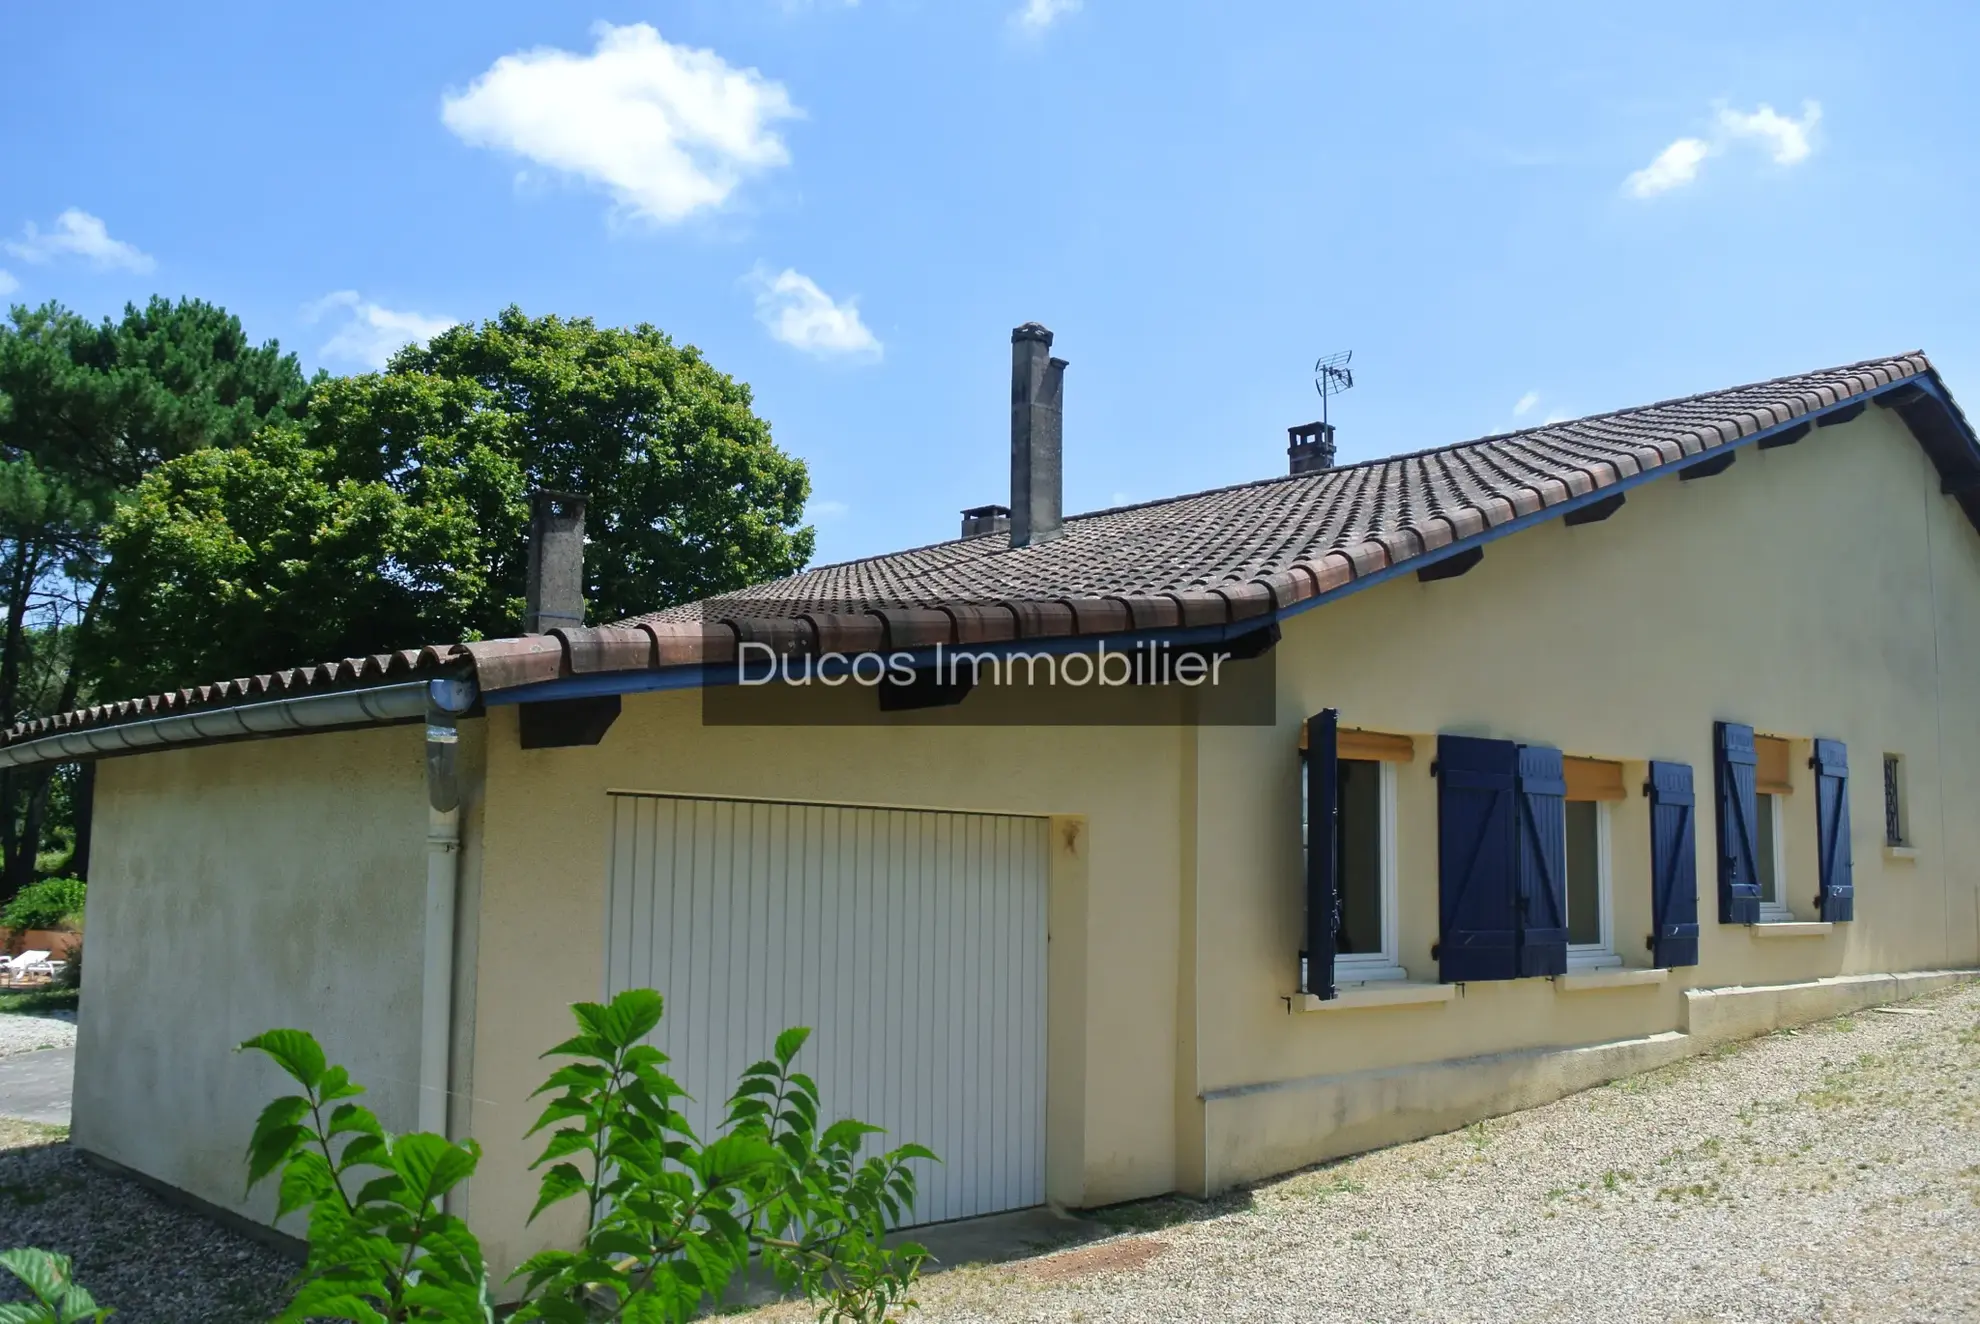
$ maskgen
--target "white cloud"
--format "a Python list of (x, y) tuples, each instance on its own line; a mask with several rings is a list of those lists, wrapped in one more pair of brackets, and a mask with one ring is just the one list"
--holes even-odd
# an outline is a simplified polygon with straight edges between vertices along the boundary
[(9, 272), (4, 269), (0, 269), (0, 296), (10, 295), (20, 288), (18, 280)]
[(1696, 178), (1699, 167), (1712, 150), (1705, 141), (1694, 137), (1685, 137), (1672, 142), (1648, 166), (1629, 175), (1624, 186), (1626, 192), (1634, 198), (1648, 198), (1691, 182)]
[(58, 257), (72, 256), (86, 259), (101, 269), (121, 268), (140, 273), (153, 270), (155, 260), (129, 243), (111, 238), (102, 219), (72, 207), (59, 215), (52, 230), (43, 233), (32, 221), (23, 225), (23, 238), (5, 243), (6, 250), (29, 263), (46, 263)]
[(850, 506), (843, 501), (831, 500), (813, 500), (807, 504), (806, 515), (813, 520), (832, 520), (844, 517), (849, 512)]
[(1719, 127), (1728, 137), (1757, 139), (1769, 148), (1774, 162), (1780, 165), (1793, 165), (1807, 158), (1812, 151), (1809, 135), (1821, 118), (1820, 104), (1811, 100), (1804, 102), (1802, 118), (1798, 120), (1781, 115), (1764, 102), (1752, 113), (1742, 113), (1727, 107), (1720, 107), (1718, 118)]
[(444, 125), (470, 145), (495, 148), (605, 187), (624, 211), (660, 223), (676, 223), (699, 210), (723, 205), (747, 176), (789, 163), (789, 151), (774, 126), (800, 114), (783, 86), (752, 69), (737, 69), (711, 51), (667, 43), (650, 24), (596, 25), (597, 47), (589, 56), (545, 47), (502, 56), (463, 92), (443, 98)]
[(1705, 159), (1720, 156), (1742, 141), (1752, 141), (1765, 148), (1776, 165), (1791, 166), (1807, 159), (1814, 150), (1810, 135), (1822, 116), (1819, 102), (1805, 100), (1800, 119), (1783, 116), (1766, 102), (1750, 113), (1720, 105), (1716, 114), (1716, 130), (1710, 140), (1693, 137), (1680, 138), (1670, 144), (1650, 165), (1627, 176), (1623, 191), (1635, 198), (1648, 198), (1694, 182)]
[(1013, 14), (1013, 22), (1022, 29), (1032, 32), (1041, 32), (1048, 28), (1058, 19), (1081, 8), (1082, 0), (1025, 0), (1024, 6)]
[(392, 310), (362, 299), (356, 291), (333, 292), (303, 309), (305, 319), (312, 322), (334, 315), (342, 319), (331, 339), (322, 346), (321, 353), (326, 359), (358, 363), (370, 369), (382, 369), (394, 353), (410, 344), (424, 345), (431, 337), (456, 324), (456, 319)]
[(1520, 397), (1513, 407), (1513, 413), (1515, 417), (1524, 416), (1537, 406), (1541, 398), (1537, 391), (1528, 391)]
[(789, 267), (774, 275), (761, 265), (747, 278), (755, 287), (757, 316), (775, 339), (818, 357), (846, 356), (878, 360), (884, 348), (864, 323), (853, 298), (837, 303), (811, 279)]

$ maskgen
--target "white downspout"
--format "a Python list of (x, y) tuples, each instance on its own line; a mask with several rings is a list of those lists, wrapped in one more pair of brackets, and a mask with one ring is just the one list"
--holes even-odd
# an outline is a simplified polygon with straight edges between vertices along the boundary
[(455, 938), (460, 849), (460, 799), (457, 716), (473, 704), (473, 686), (435, 681), (430, 690), (425, 741), (428, 798), (426, 883), (423, 934), (422, 987), (417, 1130), (447, 1136), (450, 1098)]

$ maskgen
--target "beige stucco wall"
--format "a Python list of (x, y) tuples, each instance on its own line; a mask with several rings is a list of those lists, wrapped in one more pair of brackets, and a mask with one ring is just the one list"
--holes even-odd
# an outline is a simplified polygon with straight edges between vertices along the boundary
[(265, 1219), (273, 1212), (272, 1185), (244, 1199), (244, 1152), (257, 1114), (288, 1082), (265, 1058), (231, 1052), (236, 1044), (270, 1027), (308, 1028), (368, 1091), (367, 1101), (390, 1129), (412, 1129), (415, 1116), (426, 817), (421, 729), (396, 727), (105, 759), (99, 766), (89, 912), (87, 980), (81, 997), (73, 1123), (75, 1143), (222, 1207)]
[[(1280, 727), (1200, 732), (1204, 880), (1193, 916), (1198, 1021), (1219, 1031), (1197, 1036), (1197, 1091), (1209, 1094), (1199, 1159), (1209, 1188), (1342, 1152), (1310, 1096), (1315, 1080), (1533, 1048), (1644, 1039), (1680, 1027), (1686, 987), (1807, 981), (1841, 974), (1974, 965), (1980, 958), (1980, 824), (1964, 808), (1980, 767), (1980, 539), (1938, 487), (1938, 474), (1894, 417), (1874, 407), (1858, 420), (1771, 452), (1745, 448), (1729, 472), (1689, 483), (1670, 477), (1638, 487), (1609, 521), (1570, 529), (1558, 521), (1498, 540), (1469, 575), (1426, 585), (1407, 575), (1289, 622), (1280, 649)], [(1628, 964), (1647, 965), (1650, 878), (1644, 760), (1675, 759), (1692, 764), (1698, 796), (1701, 961), (1659, 985), (1567, 993), (1546, 979), (1467, 985), (1458, 1000), (1426, 1006), (1299, 1014), (1288, 1009), (1303, 903), (1299, 876), (1296, 735), (1303, 716), (1331, 705), (1345, 725), (1416, 735), (1416, 760), (1398, 769), (1400, 959), (1413, 979), (1435, 980), (1437, 923), (1435, 733), (1454, 732), (1552, 744), (1571, 754), (1625, 760), (1629, 798), (1612, 806), (1616, 948)], [(1815, 937), (1771, 940), (1717, 921), (1712, 721), (1730, 719), (1798, 741), (1785, 827), (1787, 888), (1798, 918), (1816, 919), (1813, 797), (1805, 742), (1818, 734), (1848, 743), (1856, 889), (1855, 921)], [(1887, 859), (1883, 848), (1882, 754), (1906, 757), (1915, 859)], [(1359, 1148), (1409, 1130), (1402, 1118), (1359, 1131)]]
[[(471, 1130), (486, 1152), (468, 1212), (497, 1270), (574, 1231), (567, 1209), (524, 1229), (536, 1182), (522, 1173), (542, 1144), (521, 1137), (540, 1109), (527, 1098), (548, 1071), (538, 1054), (570, 1034), (569, 1002), (602, 996), (603, 947), (569, 937), (603, 933), (611, 789), (1060, 816), (1053, 824), (1049, 942), (1048, 1185), (1052, 1198), (1071, 1205), (1102, 1204), (1176, 1186), (1174, 1113), (1150, 1101), (1166, 1098), (1175, 1070), (1180, 787), (1176, 728), (706, 727), (696, 693), (627, 696), (622, 715), (596, 748), (521, 750), (513, 707), (489, 711)], [(733, 1083), (698, 1080), (691, 1062), (674, 1067), (692, 1092), (723, 1090)]]

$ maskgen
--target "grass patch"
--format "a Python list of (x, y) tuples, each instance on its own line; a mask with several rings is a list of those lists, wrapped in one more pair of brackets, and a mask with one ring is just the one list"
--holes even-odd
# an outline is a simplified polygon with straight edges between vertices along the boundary
[(78, 1006), (79, 990), (58, 988), (41, 988), (29, 990), (14, 990), (0, 991), (0, 1014), (34, 1014), (55, 1011), (76, 1011)]
[(65, 1125), (53, 1125), (14, 1118), (0, 1117), (0, 1150), (25, 1148), (67, 1142), (71, 1130)]
[(1715, 1180), (1684, 1185), (1660, 1187), (1655, 1199), (1681, 1203), (1688, 1199), (1707, 1202), (1718, 1197), (1720, 1190), (1720, 1184)]
[(1249, 1190), (1237, 1195), (1204, 1200), (1174, 1195), (1110, 1206), (1088, 1212), (1086, 1217), (1110, 1230), (1146, 1232), (1215, 1217), (1249, 1207), (1255, 1202)]
[(1601, 1181), (1605, 1190), (1612, 1192), (1618, 1191), (1623, 1183), (1633, 1181), (1637, 1178), (1632, 1171), (1621, 1169), (1609, 1169), (1602, 1174)]

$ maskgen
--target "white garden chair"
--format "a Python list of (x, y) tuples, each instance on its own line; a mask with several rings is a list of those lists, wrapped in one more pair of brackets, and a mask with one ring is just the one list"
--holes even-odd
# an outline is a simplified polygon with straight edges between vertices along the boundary
[(10, 982), (32, 975), (46, 974), (50, 963), (51, 952), (47, 950), (30, 950), (11, 958), (0, 958), (0, 972)]

